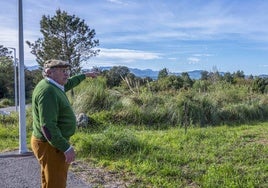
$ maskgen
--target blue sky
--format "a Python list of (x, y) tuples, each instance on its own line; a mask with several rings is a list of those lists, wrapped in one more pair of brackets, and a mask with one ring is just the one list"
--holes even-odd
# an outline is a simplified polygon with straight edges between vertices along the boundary
[[(159, 70), (166, 68), (171, 72), (183, 72), (195, 70), (220, 71), (233, 73), (241, 69), (246, 75), (268, 74), (268, 1), (264, 0), (37, 0), (23, 0), (24, 39), (33, 42), (42, 37), (39, 23), (43, 15), (55, 16), (55, 11), (59, 8), (69, 14), (84, 19), (87, 25), (96, 31), (96, 37), (100, 42), (100, 54), (87, 62), (83, 66), (89, 68), (93, 66), (126, 66), (132, 68)], [(18, 37), (17, 0), (6, 1), (0, 0), (0, 45), (18, 48)], [(24, 49), (24, 65), (29, 66), (36, 65), (34, 56), (30, 54), (30, 49), (25, 44)]]

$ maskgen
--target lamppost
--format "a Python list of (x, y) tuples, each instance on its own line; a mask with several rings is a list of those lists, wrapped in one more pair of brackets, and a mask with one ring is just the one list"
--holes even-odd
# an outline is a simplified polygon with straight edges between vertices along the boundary
[(17, 89), (17, 67), (16, 52), (16, 48), (10, 47), (8, 47), (8, 48), (13, 50), (14, 58), (14, 86), (15, 102), (15, 109), (17, 113), (18, 109), (17, 111), (18, 106), (18, 102), (17, 97), (18, 99), (17, 94), (18, 94)]
[(20, 139), (19, 148), (19, 153), (22, 154), (27, 154), (28, 152), (26, 138), (26, 121), (25, 102), (25, 88), (24, 62), (24, 57), (23, 38), (23, 15), (22, 0), (18, 0), (18, 9), (19, 33), (18, 31), (19, 37), (19, 84), (19, 135)]

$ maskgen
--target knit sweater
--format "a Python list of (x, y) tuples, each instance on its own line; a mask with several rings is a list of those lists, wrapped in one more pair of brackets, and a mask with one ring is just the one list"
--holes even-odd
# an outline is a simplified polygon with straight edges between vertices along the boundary
[(41, 80), (34, 89), (32, 97), (32, 103), (33, 125), (33, 134), (36, 138), (44, 141), (48, 141), (51, 145), (59, 150), (64, 152), (70, 147), (69, 140), (71, 136), (75, 133), (76, 123), (76, 118), (69, 101), (65, 93), (66, 92), (71, 89), (78, 85), (81, 81), (85, 79), (85, 74), (70, 77), (64, 87), (65, 92), (55, 85), (51, 83), (46, 79)]

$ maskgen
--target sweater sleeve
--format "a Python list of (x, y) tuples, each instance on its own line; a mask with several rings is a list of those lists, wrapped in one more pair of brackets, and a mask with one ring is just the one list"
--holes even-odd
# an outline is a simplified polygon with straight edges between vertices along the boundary
[(53, 89), (48, 90), (48, 91), (43, 93), (43, 95), (39, 96), (38, 104), (41, 130), (43, 134), (46, 139), (51, 145), (64, 152), (65, 151), (70, 147), (70, 145), (67, 140), (63, 137), (61, 132), (58, 126), (57, 125), (59, 109), (58, 99), (53, 91)]
[(67, 82), (64, 86), (65, 92), (66, 92), (80, 84), (82, 80), (83, 81), (86, 77), (85, 74), (81, 74), (79, 75), (74, 76), (70, 78), (69, 78)]

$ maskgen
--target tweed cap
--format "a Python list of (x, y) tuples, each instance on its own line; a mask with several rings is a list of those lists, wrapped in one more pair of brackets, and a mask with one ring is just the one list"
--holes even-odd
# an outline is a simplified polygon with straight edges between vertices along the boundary
[(45, 61), (44, 65), (42, 66), (46, 69), (48, 68), (63, 67), (71, 67), (71, 66), (68, 62), (60, 60), (56, 60), (52, 59), (53, 60), (49, 60)]

